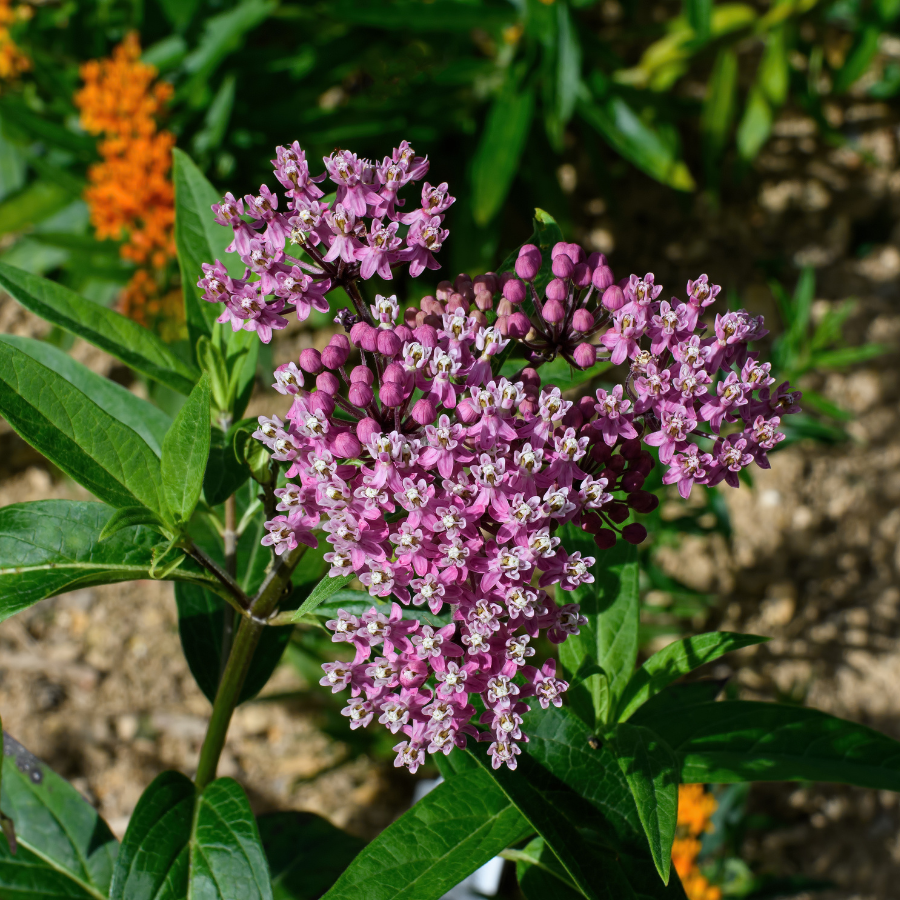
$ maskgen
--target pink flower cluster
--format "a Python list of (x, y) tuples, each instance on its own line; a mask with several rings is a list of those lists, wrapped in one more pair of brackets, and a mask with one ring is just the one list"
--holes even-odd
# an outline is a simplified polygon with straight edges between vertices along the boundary
[[(342, 610), (329, 624), (335, 640), (353, 645), (354, 660), (325, 664), (322, 683), (352, 694), (344, 711), (355, 729), (377, 720), (406, 738), (396, 746), (397, 764), (417, 768), (427, 752), (448, 752), (471, 736), (489, 742), (493, 764), (515, 767), (528, 697), (559, 705), (566, 686), (549, 660), (539, 669), (527, 663), (540, 633), (560, 644), (584, 622), (577, 604), (565, 602), (565, 593), (593, 580), (594, 558), (567, 549), (560, 526), (580, 528), (604, 551), (620, 538), (639, 544), (648, 533), (633, 515), (653, 511), (659, 499), (643, 485), (657, 461), (646, 446), (657, 448), (665, 482), (687, 497), (693, 484), (738, 486), (738, 473), (753, 462), (768, 468), (767, 452), (785, 437), (778, 429), (783, 415), (797, 411), (798, 394), (774, 383), (769, 368), (747, 344), (765, 334), (761, 320), (741, 311), (718, 314), (709, 328), (700, 318), (721, 291), (704, 276), (687, 284), (687, 301), (664, 300), (652, 274), (616, 281), (605, 257), (564, 241), (553, 246), (548, 262), (534, 244), (521, 247), (514, 271), (439, 283), (436, 294), (402, 310), (395, 295), (364, 303), (357, 280), (409, 260), (412, 274), (434, 265), (426, 229), (435, 228), (452, 198), (426, 184), (421, 210), (400, 217), (396, 190), (427, 167), (405, 144), (378, 168), (342, 152), (325, 161), (338, 192), (332, 210), (323, 212), (298, 145), (279, 148), (276, 173), (291, 198), (292, 219), (279, 218), (272, 195), (246, 199), (255, 222), (244, 223), (239, 207), (227, 197), (216, 213), (235, 228), (234, 248), (250, 259), (257, 251), (271, 254), (256, 283), (228, 282), (219, 263), (202, 282), (210, 299), (275, 293), (273, 312), (303, 305), (327, 308), (324, 292), (336, 282), (344, 287), (356, 311), (342, 310), (335, 321), (345, 327), (321, 352), (310, 348), (275, 371), (275, 390), (293, 399), (285, 419), (260, 417), (256, 436), (288, 470), (263, 542), (282, 555), (326, 535), (331, 577), (354, 575), (373, 597), (394, 599), (389, 615), (374, 607), (358, 618)], [(603, 360), (628, 367), (620, 382), (574, 402), (540, 378), (539, 366), (559, 355), (581, 370)], [(315, 266), (301, 262), (289, 270), (282, 247), (291, 227)], [(402, 607), (411, 605), (450, 617), (441, 628), (403, 618)], [(366, 214), (375, 218), (366, 249), (355, 221)], [(409, 224), (406, 249), (398, 248), (397, 222)], [(240, 320), (261, 332), (264, 317)], [(474, 695), (483, 711), (476, 727)]]
[[(440, 268), (434, 256), (449, 234), (442, 226), (444, 214), (456, 198), (449, 196), (447, 183), (434, 186), (424, 182), (420, 207), (404, 214), (400, 211), (406, 202), (397, 196), (404, 185), (422, 180), (430, 165), (405, 141), (378, 165), (348, 151), (338, 150), (324, 160), (326, 172), (311, 178), (305, 153), (296, 141), (288, 148), (278, 146), (272, 165), (285, 194), (281, 212), (278, 195), (263, 184), (256, 196), (248, 194), (240, 201), (230, 193), (212, 207), (216, 223), (233, 228), (234, 238), (227, 252), (237, 252), (246, 269), (242, 278), (231, 278), (221, 261), (202, 265), (203, 277), (198, 282), (205, 300), (226, 306), (217, 321), (231, 324), (233, 330), (256, 331), (263, 342), (269, 343), (273, 331), (287, 326), (283, 313), (294, 311), (301, 322), (315, 309), (326, 313), (330, 307), (324, 295), (333, 288), (377, 275), (391, 280), (393, 267), (407, 264), (413, 278), (426, 269)], [(333, 202), (323, 202), (323, 191), (317, 186), (327, 176), (337, 186)], [(291, 256), (286, 250), (288, 242), (301, 248), (310, 259)]]

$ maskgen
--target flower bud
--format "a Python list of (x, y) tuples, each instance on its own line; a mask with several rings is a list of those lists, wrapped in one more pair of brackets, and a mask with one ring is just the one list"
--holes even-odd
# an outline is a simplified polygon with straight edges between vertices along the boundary
[(395, 383), (402, 386), (406, 384), (408, 374), (404, 366), (400, 363), (396, 362), (391, 362), (385, 369), (383, 375), (383, 383)]
[(609, 459), (611, 455), (611, 448), (603, 441), (599, 441), (593, 445), (591, 452), (591, 456), (597, 463), (606, 463)]
[(616, 542), (616, 533), (610, 529), (602, 529), (594, 536), (594, 540), (599, 549), (603, 550), (612, 548)]
[(520, 404), (518, 408), (520, 413), (524, 416), (530, 416), (535, 414), (539, 407), (537, 400), (526, 398)]
[(623, 458), (629, 461), (636, 459), (640, 456), (642, 449), (641, 441), (637, 438), (622, 441), (620, 453)]
[(525, 284), (517, 279), (511, 279), (504, 284), (502, 292), (504, 298), (512, 304), (519, 304), (525, 299), (526, 293)]
[(547, 300), (564, 301), (569, 293), (565, 282), (558, 278), (554, 278), (549, 282), (545, 291), (545, 296)]
[(624, 291), (618, 285), (611, 285), (605, 289), (602, 298), (603, 307), (611, 311), (615, 311), (621, 308), (625, 303)]
[(346, 334), (340, 333), (335, 333), (331, 338), (329, 342), (329, 346), (332, 346), (345, 349), (349, 352), (351, 348), (351, 343)]
[(583, 531), (589, 534), (596, 535), (603, 529), (603, 524), (601, 519), (596, 514), (592, 514), (585, 512), (582, 517), (582, 520), (580, 526)]
[(608, 467), (617, 475), (622, 473), (624, 470), (626, 465), (626, 461), (622, 456), (617, 454), (618, 455), (611, 456), (607, 463)]
[(527, 367), (522, 370), (519, 379), (526, 388), (530, 388), (539, 389), (541, 385), (541, 377), (539, 371), (532, 367)]
[(445, 280), (438, 283), (436, 290), (436, 296), (438, 300), (443, 301), (447, 300), (454, 289), (452, 283), (449, 281)]
[(434, 348), (438, 343), (438, 339), (437, 332), (433, 326), (421, 324), (413, 330), (414, 338), (426, 348)]
[(456, 409), (458, 420), (464, 424), (473, 424), (479, 418), (479, 414), (468, 398), (459, 403)]
[(465, 296), (458, 292), (454, 292), (447, 301), (445, 311), (448, 312), (453, 313), (460, 309), (467, 313), (470, 308), (470, 304)]
[(630, 543), (636, 545), (642, 543), (647, 537), (647, 530), (641, 523), (631, 523), (623, 528), (622, 533), (623, 538)]
[(374, 395), (371, 387), (363, 382), (355, 382), (350, 385), (348, 392), (348, 398), (351, 404), (360, 408), (365, 408), (372, 402)]
[(524, 281), (529, 282), (534, 279), (541, 267), (542, 258), (539, 248), (532, 244), (526, 244), (520, 249), (518, 258), (515, 264), (515, 270), (517, 275)]
[(577, 365), (583, 369), (587, 369), (594, 365), (596, 361), (597, 351), (594, 345), (587, 343), (581, 343), (574, 349), (573, 357)]
[(627, 520), (630, 514), (628, 507), (624, 503), (616, 501), (606, 505), (604, 511), (609, 518), (618, 525)]
[(421, 426), (431, 425), (437, 417), (437, 411), (433, 401), (426, 398), (422, 398), (415, 403), (412, 409), (411, 414), (414, 421)]
[(459, 273), (454, 280), (453, 285), (454, 289), (463, 294), (467, 288), (471, 288), (473, 282), (471, 276), (467, 273)]
[(595, 288), (599, 291), (604, 291), (614, 284), (614, 278), (612, 270), (606, 265), (602, 264), (595, 268), (592, 275), (592, 282)]
[(434, 313), (426, 315), (423, 323), (437, 329), (443, 328), (443, 323), (442, 316)]
[(311, 393), (307, 400), (307, 404), (310, 410), (314, 412), (321, 411), (329, 418), (333, 413), (335, 408), (335, 403), (333, 397), (328, 393), (321, 391), (316, 391)]
[(316, 383), (318, 390), (324, 392), (329, 395), (333, 395), (337, 393), (340, 387), (340, 381), (333, 373), (325, 371), (317, 376)]
[[(588, 396), (584, 396), (579, 399), (578, 403), (578, 407), (582, 414), (583, 421), (588, 422), (592, 419), (595, 413), (595, 405), (596, 401), (594, 397)], [(585, 434), (588, 433), (586, 429)]]
[(572, 321), (572, 327), (574, 331), (581, 332), (588, 332), (595, 326), (595, 320), (593, 314), (586, 309), (580, 308), (575, 311)]
[(341, 367), (346, 362), (349, 355), (349, 350), (330, 344), (321, 352), (321, 361), (325, 368), (333, 370)]
[(608, 264), (607, 258), (604, 253), (595, 252), (588, 255), (587, 263), (591, 268), (593, 270), (600, 266), (604, 266)]
[(562, 421), (563, 428), (572, 428), (577, 431), (583, 423), (583, 417), (578, 407), (574, 405), (564, 414)]
[(299, 362), (301, 368), (305, 371), (311, 374), (317, 374), (323, 370), (323, 365), (319, 351), (312, 348), (307, 348), (300, 353)]
[(506, 314), (498, 315), (494, 325), (503, 337), (508, 337), (508, 322), (509, 316)]
[(567, 255), (575, 265), (582, 264), (585, 260), (586, 254), (581, 246), (575, 243), (568, 243), (566, 246), (566, 253)]
[(513, 304), (507, 298), (502, 298), (497, 305), (496, 311), (498, 316), (509, 316), (514, 310)]
[(573, 283), (579, 288), (586, 288), (591, 284), (592, 272), (589, 266), (584, 263), (579, 263), (575, 265), (572, 276)]
[(333, 440), (331, 446), (331, 452), (338, 458), (352, 459), (358, 457), (361, 451), (361, 445), (359, 440), (352, 434), (348, 432), (343, 432), (336, 435)]
[(474, 280), (474, 286), (477, 294), (479, 289), (479, 285), (483, 285), (486, 292), (492, 295), (496, 294), (500, 289), (498, 276), (492, 272), (488, 272), (478, 276)]
[(415, 327), (418, 327), (424, 324), (427, 315), (424, 310), (419, 310), (416, 314), (414, 322), (415, 322)]
[(566, 255), (568, 246), (566, 242), (562, 241), (556, 243), (551, 250), (551, 260), (554, 260), (562, 255)]
[(378, 434), (382, 432), (382, 427), (378, 421), (372, 418), (368, 417), (363, 419), (357, 424), (356, 429), (357, 437), (363, 444), (367, 444), (373, 435)]
[(554, 275), (562, 279), (569, 278), (573, 273), (575, 266), (573, 262), (566, 253), (562, 253), (554, 258), (551, 267)]
[(488, 321), (485, 313), (477, 309), (470, 314), (470, 318), (474, 320), (479, 326), (483, 328), (487, 327)]
[(565, 309), (562, 303), (556, 299), (548, 299), (543, 306), (543, 318), (547, 323), (556, 324), (562, 322), (565, 317)]
[(402, 343), (400, 339), (392, 330), (382, 329), (378, 329), (376, 340), (376, 348), (379, 353), (389, 358), (393, 358), (402, 350)]
[(475, 303), (479, 311), (485, 311), (490, 310), (493, 306), (493, 299), (491, 294), (485, 291), (476, 294)]
[(404, 311), (404, 322), (409, 328), (414, 329), (417, 325), (417, 314), (421, 313), (421, 310), (416, 311), (415, 307), (407, 307)]
[(366, 366), (360, 365), (351, 370), (350, 377), (350, 383), (362, 383), (368, 385), (372, 385), (375, 377), (373, 371)]
[(427, 314), (434, 312), (439, 314), (443, 312), (443, 305), (431, 295), (426, 295), (420, 302), (420, 309)]
[(621, 489), (630, 494), (640, 490), (643, 486), (646, 477), (641, 472), (630, 471), (623, 475), (621, 482)]
[(405, 325), (398, 325), (394, 328), (394, 332), (401, 341), (402, 342), (413, 342), (413, 332), (411, 328)]
[(633, 509), (637, 512), (645, 514), (651, 512), (657, 508), (659, 504), (659, 498), (653, 493), (643, 490), (638, 490), (628, 494), (626, 502)]
[(400, 384), (389, 382), (382, 385), (379, 391), (379, 397), (382, 404), (386, 407), (399, 407), (403, 402), (405, 398), (405, 392)]
[(369, 352), (376, 352), (377, 329), (365, 322), (360, 322), (352, 327), (350, 334), (351, 341), (357, 346)]
[(507, 328), (507, 333), (510, 338), (517, 339), (525, 338), (531, 328), (531, 324), (527, 316), (521, 312), (516, 312), (509, 316)]

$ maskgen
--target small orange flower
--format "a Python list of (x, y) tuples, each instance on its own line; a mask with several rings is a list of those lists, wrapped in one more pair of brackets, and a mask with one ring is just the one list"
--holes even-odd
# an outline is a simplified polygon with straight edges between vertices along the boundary
[(30, 69), (32, 64), (30, 58), (20, 49), (11, 36), (10, 27), (17, 21), (25, 21), (31, 17), (32, 11), (30, 7), (22, 5), (15, 5), (9, 0), (0, 0), (0, 81), (10, 80)]
[[(88, 132), (104, 136), (98, 148), (103, 160), (90, 168), (86, 199), (90, 207), (92, 223), (99, 238), (125, 239), (120, 255), (142, 266), (161, 271), (174, 256), (174, 189), (170, 176), (174, 134), (158, 129), (157, 120), (173, 92), (170, 84), (156, 81), (156, 68), (140, 61), (140, 47), (137, 34), (131, 32), (114, 51), (110, 59), (88, 61), (80, 68), (84, 86), (74, 97), (81, 114), (81, 124)], [(122, 310), (144, 324), (165, 314), (180, 316), (180, 304), (172, 304), (165, 282), (139, 268), (122, 297)]]
[(710, 820), (717, 807), (717, 802), (711, 794), (705, 791), (704, 786), (699, 784), (684, 784), (679, 786), (679, 794), (676, 837), (672, 849), (672, 860), (689, 900), (721, 900), (722, 893), (720, 888), (709, 883), (699, 870), (697, 862), (701, 849), (700, 835), (714, 830)]

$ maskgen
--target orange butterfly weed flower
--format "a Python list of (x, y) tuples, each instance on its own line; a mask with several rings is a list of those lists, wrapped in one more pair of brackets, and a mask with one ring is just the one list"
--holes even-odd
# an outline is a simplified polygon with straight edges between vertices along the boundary
[(672, 849), (672, 860), (689, 900), (721, 900), (722, 893), (720, 888), (710, 884), (700, 871), (697, 862), (701, 849), (700, 835), (714, 830), (710, 820), (718, 805), (713, 795), (707, 792), (702, 784), (681, 784), (679, 790), (676, 837)]
[[(97, 238), (125, 239), (120, 255), (143, 267), (162, 270), (174, 256), (174, 188), (170, 176), (174, 135), (158, 128), (157, 119), (172, 96), (172, 86), (156, 80), (157, 69), (141, 61), (138, 35), (132, 32), (115, 48), (111, 58), (86, 62), (80, 70), (84, 85), (75, 97), (82, 126), (91, 134), (104, 135), (98, 147), (102, 159), (89, 170), (89, 185), (85, 194)], [(163, 315), (180, 315), (180, 302), (172, 303), (172, 292), (166, 290), (167, 284), (139, 269), (123, 295), (123, 311), (144, 324)]]
[(32, 15), (32, 9), (24, 5), (13, 5), (11, 0), (0, 0), (0, 81), (10, 80), (30, 69), (32, 64), (30, 59), (19, 47), (12, 38), (10, 27), (18, 21), (28, 20)]

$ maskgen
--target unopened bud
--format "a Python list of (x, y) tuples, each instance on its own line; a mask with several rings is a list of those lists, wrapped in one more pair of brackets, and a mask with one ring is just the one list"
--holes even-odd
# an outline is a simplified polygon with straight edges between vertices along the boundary
[(352, 459), (357, 458), (361, 451), (360, 441), (355, 436), (348, 432), (343, 432), (335, 436), (331, 446), (331, 451), (337, 458)]
[(393, 362), (386, 367), (383, 374), (383, 383), (396, 383), (402, 385), (406, 383), (408, 374), (402, 363)]
[(517, 279), (511, 279), (504, 284), (502, 293), (504, 298), (512, 304), (519, 304), (525, 299), (526, 293), (525, 284)]
[(299, 362), (301, 368), (305, 371), (311, 374), (317, 374), (323, 370), (322, 360), (319, 351), (312, 348), (307, 348), (300, 353)]
[(632, 523), (622, 529), (622, 535), (623, 538), (630, 543), (636, 545), (642, 543), (647, 537), (647, 530), (641, 523)]
[(348, 398), (351, 404), (360, 408), (366, 408), (372, 401), (374, 397), (372, 389), (369, 385), (362, 382), (355, 382), (350, 385), (348, 392)]
[(581, 308), (575, 311), (572, 321), (572, 326), (573, 330), (584, 333), (589, 331), (594, 327), (595, 321), (593, 314), (587, 309)]
[(599, 549), (603, 550), (612, 548), (616, 542), (616, 533), (610, 529), (603, 529), (594, 535), (594, 540)]
[(377, 330), (372, 326), (364, 322), (359, 322), (351, 328), (350, 337), (352, 342), (358, 347), (369, 352), (375, 352), (376, 348), (377, 334)]
[(602, 298), (602, 302), (604, 307), (611, 311), (615, 311), (621, 308), (625, 303), (625, 298), (624, 293), (620, 287), (616, 285), (611, 285), (605, 289)]
[(594, 365), (596, 361), (597, 351), (596, 346), (588, 343), (581, 343), (574, 349), (573, 357), (577, 365), (583, 369), (587, 369)]
[(412, 409), (411, 414), (414, 421), (421, 426), (431, 425), (437, 417), (437, 411), (434, 403), (430, 399), (422, 398), (415, 403)]
[(393, 358), (402, 350), (402, 342), (398, 336), (392, 330), (382, 329), (378, 329), (376, 341), (376, 348), (379, 353), (389, 358)]
[(502, 298), (497, 305), (496, 311), (498, 316), (507, 316), (513, 313), (514, 307), (512, 303), (507, 298)]
[(405, 393), (400, 384), (389, 382), (382, 385), (379, 391), (379, 399), (384, 406), (393, 408), (401, 405), (405, 398)]
[(325, 371), (321, 373), (317, 376), (316, 383), (318, 390), (333, 395), (337, 393), (340, 387), (340, 381), (333, 373)]
[(322, 391), (316, 391), (311, 393), (307, 401), (308, 408), (314, 412), (321, 411), (326, 417), (330, 417), (333, 413), (335, 408), (335, 403), (333, 398), (329, 393)]
[(565, 309), (562, 303), (556, 299), (548, 299), (543, 306), (543, 319), (552, 324), (556, 324), (563, 321), (565, 317)]
[(337, 369), (346, 363), (349, 354), (349, 350), (333, 344), (329, 344), (321, 353), (321, 360), (324, 367), (328, 369)]
[(516, 339), (520, 339), (525, 337), (531, 328), (531, 324), (527, 316), (521, 312), (516, 312), (509, 316), (507, 328), (507, 333), (510, 338)]
[(592, 273), (590, 268), (587, 264), (582, 262), (575, 265), (572, 278), (573, 283), (579, 288), (587, 288), (591, 283)]
[(424, 348), (434, 348), (438, 343), (438, 337), (436, 329), (430, 325), (420, 324), (413, 332), (414, 337)]
[(542, 257), (539, 249), (534, 244), (526, 244), (520, 249), (518, 258), (515, 264), (515, 270), (517, 275), (526, 282), (530, 282), (534, 279), (541, 267)]
[(375, 377), (373, 371), (366, 366), (360, 365), (351, 370), (350, 377), (351, 383), (362, 383), (368, 385), (372, 385)]
[(549, 282), (545, 291), (545, 295), (548, 300), (564, 301), (568, 294), (568, 289), (564, 281), (558, 278), (554, 278)]
[(594, 269), (592, 277), (592, 282), (595, 288), (599, 291), (604, 291), (614, 284), (614, 276), (612, 270), (605, 264)]
[(562, 279), (566, 279), (570, 277), (574, 271), (575, 265), (566, 253), (562, 253), (554, 258), (551, 267), (554, 275)]
[(459, 403), (456, 409), (457, 413), (457, 418), (464, 424), (473, 424), (479, 418), (479, 414), (471, 402), (472, 401), (467, 399)]
[(412, 328), (402, 324), (396, 326), (393, 330), (402, 343), (414, 341)]
[(483, 311), (490, 310), (493, 306), (493, 299), (491, 294), (486, 291), (483, 291), (476, 294), (475, 301), (478, 310)]
[(541, 377), (539, 371), (532, 367), (527, 367), (523, 369), (519, 379), (526, 388), (530, 388), (539, 389), (541, 385)]
[(659, 498), (654, 494), (648, 491), (642, 490), (637, 490), (627, 495), (626, 501), (629, 507), (640, 513), (645, 514), (651, 512), (657, 508), (659, 504)]

